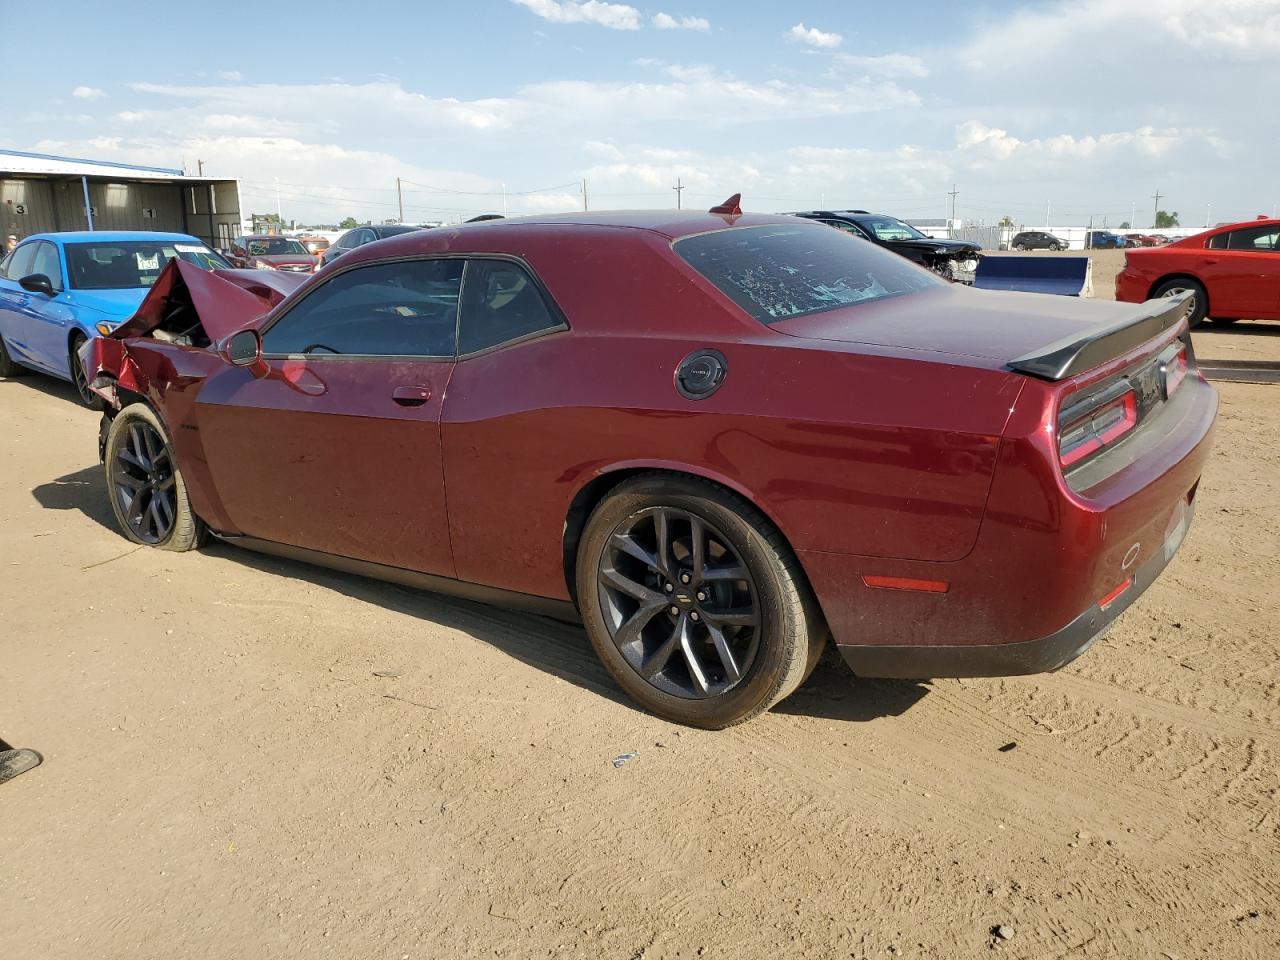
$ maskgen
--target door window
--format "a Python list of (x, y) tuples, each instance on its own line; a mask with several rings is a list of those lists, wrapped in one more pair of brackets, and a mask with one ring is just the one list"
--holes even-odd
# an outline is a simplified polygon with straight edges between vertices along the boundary
[(10, 279), (19, 280), (31, 274), (31, 267), (36, 251), (37, 243), (28, 242), (18, 247), (11, 255), (8, 264), (7, 275)]
[(46, 241), (42, 241), (37, 244), (30, 272), (34, 274), (42, 274), (48, 277), (54, 290), (59, 291), (63, 290), (61, 263), (57, 249), (54, 244)]
[(340, 355), (451, 358), (455, 354), (458, 302), (464, 263), (458, 259), (405, 261), (368, 265), (340, 274), (311, 293), (269, 327), (263, 334), (264, 352), (275, 355), (308, 354), (318, 357)]
[(1222, 249), (1269, 252), (1280, 250), (1280, 229), (1273, 224), (1230, 231), (1210, 238), (1209, 247), (1215, 249)]
[(511, 260), (468, 260), (460, 315), (459, 354), (465, 355), (526, 337), (542, 331), (564, 327), (564, 323), (550, 307), (529, 273)]

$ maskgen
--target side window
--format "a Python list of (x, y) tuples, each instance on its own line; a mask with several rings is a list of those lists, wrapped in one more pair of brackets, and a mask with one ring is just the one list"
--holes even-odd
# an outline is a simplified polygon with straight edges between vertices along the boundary
[(52, 243), (46, 241), (42, 241), (36, 244), (36, 249), (32, 264), (29, 272), (33, 274), (43, 274), (48, 277), (55, 291), (63, 290), (61, 262), (56, 246)]
[(834, 220), (823, 219), (818, 222), (855, 235), (859, 235), (857, 229), (852, 225), (846, 222)]
[(358, 247), (373, 241), (375, 238), (371, 230), (366, 229), (362, 229), (356, 232), (353, 246)]
[(562, 321), (549, 307), (542, 294), (528, 273), (521, 266), (509, 261), (474, 259), (467, 263), (460, 314), (459, 354), (465, 355), (563, 325)]
[(16, 281), (28, 276), (33, 272), (30, 268), (34, 259), (37, 243), (28, 242), (19, 246), (10, 256), (8, 271), (8, 277)]
[(451, 358), (455, 355), (458, 303), (464, 262), (456, 258), (375, 264), (351, 270), (324, 284), (278, 319), (263, 335), (264, 352), (271, 354), (352, 355)]
[(1269, 252), (1277, 249), (1277, 235), (1280, 231), (1274, 226), (1262, 226), (1245, 228), (1224, 233), (1210, 238), (1209, 247), (1216, 249), (1222, 249)]

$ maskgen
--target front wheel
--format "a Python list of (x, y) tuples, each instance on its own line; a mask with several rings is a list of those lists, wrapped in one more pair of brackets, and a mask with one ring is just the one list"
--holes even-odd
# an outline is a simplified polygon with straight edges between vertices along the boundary
[(127, 537), (136, 543), (173, 551), (186, 551), (198, 546), (206, 529), (191, 508), (183, 478), (164, 427), (154, 412), (146, 404), (136, 403), (123, 409), (111, 423), (104, 448), (104, 466), (108, 493), (116, 520)]
[(87, 340), (82, 334), (77, 333), (70, 339), (68, 362), (73, 384), (76, 388), (80, 400), (83, 405), (92, 410), (102, 410), (104, 406), (104, 400), (89, 388), (87, 376), (79, 356), (80, 349)]
[(1204, 287), (1198, 281), (1187, 279), (1172, 279), (1160, 284), (1153, 292), (1152, 296), (1158, 298), (1166, 298), (1173, 297), (1186, 292), (1192, 293), (1193, 297), (1187, 306), (1186, 317), (1190, 327), (1196, 327), (1204, 320), (1207, 310), (1207, 294)]
[(598, 655), (625, 691), (646, 709), (671, 721), (717, 730), (750, 719), (795, 691), (815, 665), (828, 636), (825, 624), (792, 552), (774, 526), (745, 500), (704, 480), (654, 473), (624, 481), (595, 510), (588, 521), (577, 558), (577, 589), (582, 618)]

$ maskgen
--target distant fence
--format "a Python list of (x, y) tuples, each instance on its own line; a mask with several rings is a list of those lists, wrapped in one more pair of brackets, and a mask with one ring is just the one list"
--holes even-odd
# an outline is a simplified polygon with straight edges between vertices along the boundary
[[(928, 236), (940, 239), (959, 239), (978, 243), (985, 250), (1006, 250), (1010, 240), (1016, 233), (1026, 231), (1047, 232), (1067, 242), (1069, 250), (1084, 250), (1089, 227), (1059, 226), (1043, 227), (1022, 225), (1017, 227), (985, 226), (968, 226), (949, 229), (945, 226), (927, 226), (918, 228)], [(1111, 232), (1123, 236), (1130, 233), (1155, 234), (1174, 239), (1178, 239), (1199, 233), (1210, 228), (1202, 227), (1155, 228), (1151, 227), (1125, 228), (1094, 226), (1092, 230)]]

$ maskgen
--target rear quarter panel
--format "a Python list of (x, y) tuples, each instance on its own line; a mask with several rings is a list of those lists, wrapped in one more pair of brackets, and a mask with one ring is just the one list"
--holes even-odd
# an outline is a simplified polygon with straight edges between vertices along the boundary
[[(671, 469), (712, 479), (743, 494), (772, 519), (797, 550), (955, 561), (971, 551), (981, 522), (1002, 429), (1022, 383), (1020, 378), (993, 371), (893, 357), (818, 349), (760, 328), (753, 337), (653, 336), (567, 331), (458, 362), (443, 407), (442, 435), (451, 535), (460, 578), (537, 595), (568, 597), (562, 565), (567, 515), (575, 496), (588, 482), (615, 471), (639, 468)], [(675, 370), (689, 351), (710, 345), (725, 354), (729, 373), (718, 393), (701, 401), (686, 400), (674, 389)], [(721, 309), (704, 299), (704, 310)]]

